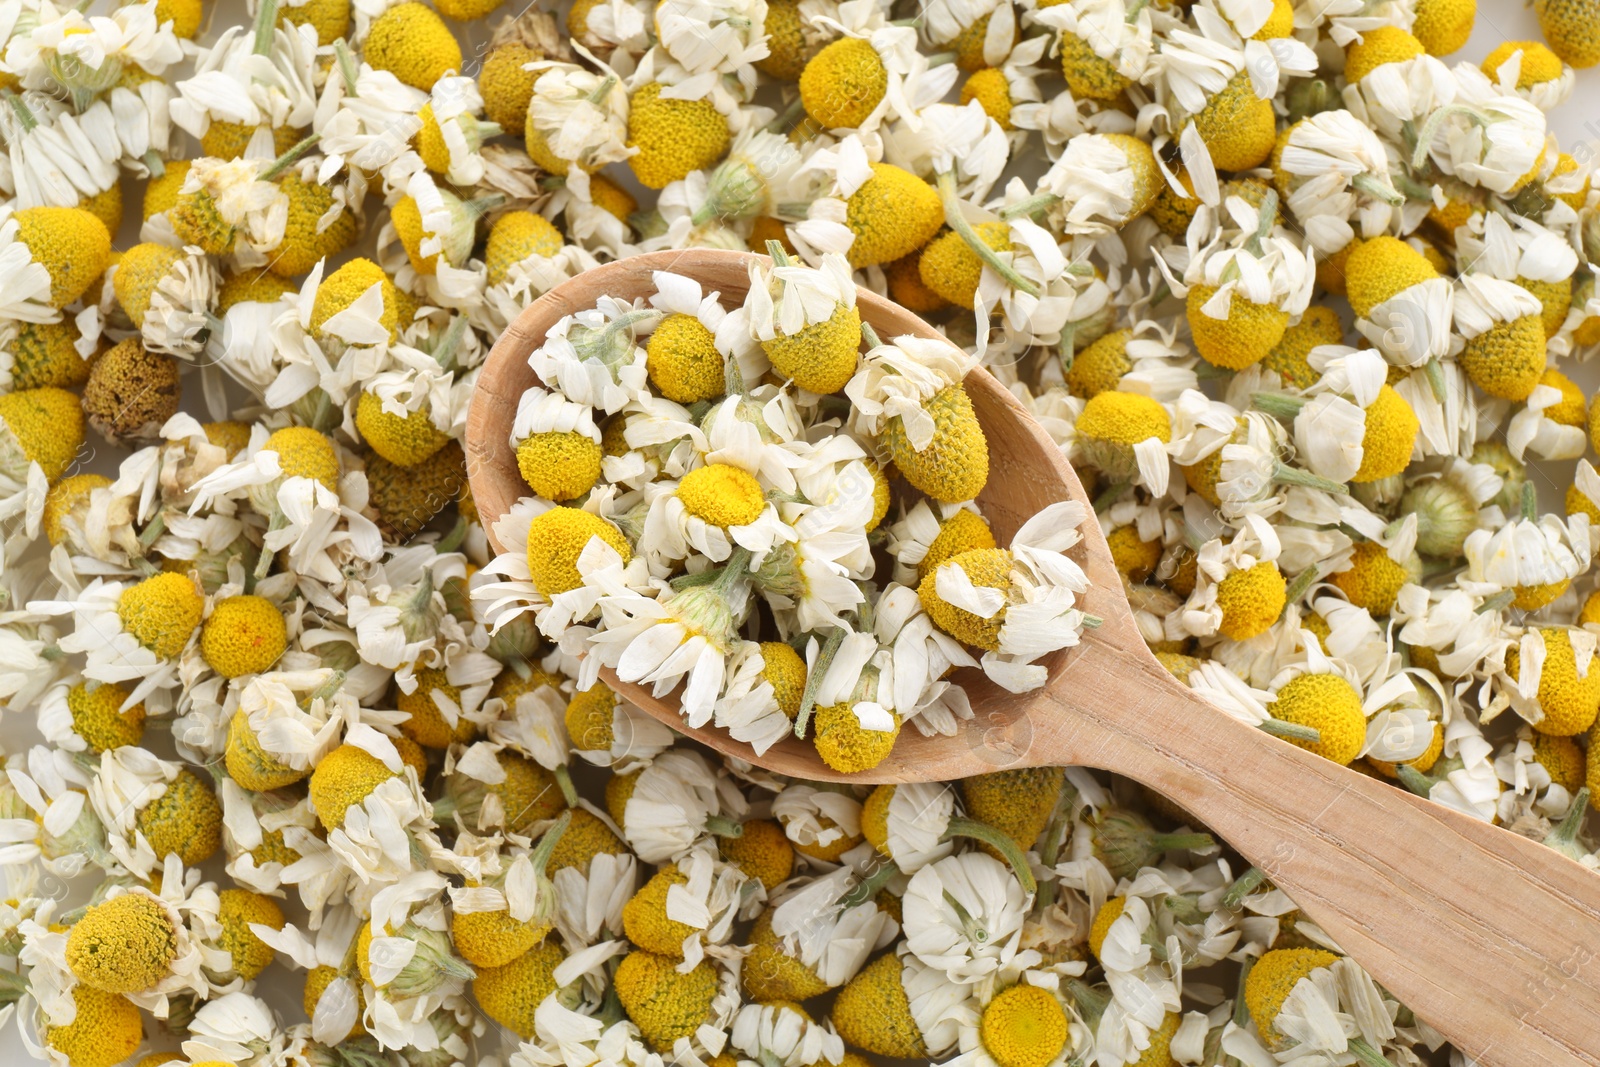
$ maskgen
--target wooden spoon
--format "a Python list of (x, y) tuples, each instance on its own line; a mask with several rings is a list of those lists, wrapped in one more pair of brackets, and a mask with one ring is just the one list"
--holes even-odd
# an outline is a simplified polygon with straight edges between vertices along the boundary
[[(1079, 646), (1051, 656), (1049, 685), (1023, 697), (1004, 692), (973, 671), (963, 678), (975, 715), (957, 737), (927, 737), (905, 728), (888, 760), (870, 772), (843, 776), (823, 764), (808, 740), (787, 739), (760, 755), (717, 728), (689, 729), (678, 714), (676, 697), (661, 699), (606, 672), (608, 683), (649, 714), (718, 751), (799, 779), (865, 782), (946, 781), (1014, 767), (1077, 765), (1100, 768), (1137, 780), (1178, 802), (1259, 868), (1398, 999), (1483, 1065), (1600, 1065), (1600, 878), (1550, 848), (1426, 801), (1252, 728), (1215, 709), (1175, 680), (1150, 654), (1136, 627), (1104, 538), (1092, 520), (1074, 554), (1093, 582), (1084, 609), (1105, 619)], [(471, 489), (486, 529), (530, 491), (520, 477), (509, 437), (520, 395), (540, 383), (526, 361), (558, 318), (593, 306), (601, 294), (628, 300), (654, 291), (652, 271), (669, 270), (693, 277), (734, 307), (745, 297), (753, 255), (712, 249), (650, 253), (605, 265), (564, 283), (529, 306), (496, 343), (480, 375), (466, 430)], [(1014, 397), (984, 370), (964, 381), (991, 448), (991, 476), (979, 503), (1003, 546), (1028, 517), (1057, 500), (1091, 501), (1061, 451)], [(863, 318), (882, 336), (940, 336), (931, 326), (886, 299), (862, 290), (857, 295)]]

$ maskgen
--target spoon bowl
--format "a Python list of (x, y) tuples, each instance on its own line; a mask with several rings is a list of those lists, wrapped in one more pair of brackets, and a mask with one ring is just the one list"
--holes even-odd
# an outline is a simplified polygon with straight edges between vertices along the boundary
[[(1078, 765), (1101, 768), (1136, 780), (1173, 799), (1265, 873), (1379, 982), (1481, 1065), (1600, 1065), (1600, 878), (1555, 851), (1334, 763), (1228, 716), (1176, 681), (1147, 651), (1099, 526), (1090, 518), (1072, 554), (1092, 582), (1081, 606), (1104, 621), (1077, 645), (1044, 658), (1049, 683), (1028, 695), (1009, 694), (973, 670), (960, 676), (975, 714), (954, 737), (923, 737), (913, 726), (903, 729), (888, 759), (870, 771), (846, 776), (824, 765), (809, 741), (789, 738), (760, 754), (717, 728), (689, 729), (675, 699), (603, 673), (609, 685), (650, 715), (722, 753), (799, 779), (859, 782), (943, 781), (1033, 766)], [(608, 264), (568, 281), (532, 303), (498, 340), (481, 372), (467, 424), (467, 463), (473, 494), (486, 530), (529, 490), (519, 475), (510, 436), (519, 398), (540, 383), (527, 359), (564, 315), (592, 307), (601, 294), (627, 300), (654, 292), (653, 272), (664, 269), (692, 277), (735, 307), (748, 291), (748, 265), (765, 258), (738, 252), (698, 249), (646, 254)], [(980, 368), (964, 382), (988, 441), (992, 474), (978, 502), (1002, 546), (1033, 513), (1068, 498), (1093, 507), (1058, 446), (999, 382)], [(861, 317), (883, 337), (943, 335), (880, 295), (858, 290)]]

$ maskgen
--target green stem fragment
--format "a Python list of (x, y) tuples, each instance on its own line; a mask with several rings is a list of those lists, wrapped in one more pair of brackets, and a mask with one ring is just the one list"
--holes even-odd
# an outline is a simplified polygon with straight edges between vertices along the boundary
[(1396, 766), (1397, 775), (1400, 781), (1407, 789), (1416, 795), (1427, 798), (1431, 792), (1432, 780), (1415, 768), (1404, 762)]
[(1441, 362), (1436, 358), (1430, 358), (1424, 366), (1424, 371), (1435, 398), (1441, 404), (1447, 400), (1447, 389)]
[(1030, 296), (1038, 297), (1040, 291), (1037, 285), (1020, 275), (1008, 264), (1001, 261), (997, 253), (977, 235), (963, 213), (956, 187), (954, 171), (946, 171), (938, 174), (937, 187), (944, 210), (946, 224), (968, 245), (981, 261), (1016, 290)]
[[(536, 872), (542, 873), (547, 866), (554, 849), (570, 826), (572, 814), (570, 808), (560, 815), (544, 833), (530, 855), (530, 860)], [(565, 771), (564, 764), (559, 770)], [(575, 806), (576, 798), (571, 803)]]
[(138, 536), (139, 545), (147, 549), (164, 534), (166, 527), (163, 513), (158, 511)]
[(613, 73), (606, 76), (601, 83), (586, 97), (588, 103), (599, 105), (618, 83), (618, 76)]
[(795, 100), (777, 117), (766, 127), (767, 132), (777, 134), (786, 132), (791, 129), (804, 111), (803, 99), (797, 96)]
[(1318, 579), (1320, 570), (1314, 565), (1304, 569), (1295, 577), (1286, 590), (1286, 603), (1296, 603)]
[(1321, 741), (1320, 731), (1310, 726), (1269, 718), (1258, 724), (1258, 728), (1267, 733), (1284, 739), (1303, 741), (1315, 744)]
[(10, 105), (18, 120), (24, 132), (31, 132), (37, 128), (38, 124), (37, 118), (32, 111), (19, 96), (10, 90), (5, 90), (4, 95), (6, 100)]
[(1578, 790), (1562, 820), (1544, 838), (1543, 843), (1574, 860), (1580, 860), (1589, 853), (1577, 841), (1578, 834), (1582, 828), (1589, 807), (1590, 789), (1586, 785)]
[(1248, 240), (1245, 247), (1252, 255), (1258, 257), (1262, 255), (1262, 243), (1272, 232), (1278, 223), (1279, 198), (1277, 191), (1269, 188), (1263, 196), (1258, 215), (1258, 226), (1256, 231)]
[(1331, 494), (1348, 495), (1349, 489), (1347, 484), (1330, 480), (1288, 465), (1277, 459), (1274, 465), (1273, 481), (1278, 484), (1300, 486), (1317, 489)]
[(253, 29), (253, 54), (257, 56), (266, 56), (270, 54), (274, 41), (278, 10), (278, 0), (259, 0), (259, 6)]
[[(560, 764), (552, 772), (557, 781), (563, 796), (569, 808), (577, 807), (579, 798), (567, 764)], [(564, 813), (563, 818), (567, 818), (571, 813)]]
[(1475, 614), (1483, 614), (1502, 611), (1509, 607), (1515, 599), (1517, 593), (1513, 590), (1503, 590), (1485, 599), (1476, 610)]
[(1405, 195), (1398, 191), (1390, 184), (1371, 173), (1364, 172), (1354, 176), (1351, 183), (1353, 188), (1363, 194), (1394, 206), (1404, 203), (1406, 199)]
[(301, 710), (308, 711), (315, 702), (319, 700), (325, 702), (332, 698), (343, 686), (347, 678), (347, 672), (340, 670), (334, 670), (331, 676), (320, 686), (301, 700), (300, 705)]
[(892, 860), (884, 859), (865, 877), (840, 898), (838, 907), (842, 912), (874, 898), (887, 882), (901, 871)]
[(468, 325), (466, 316), (453, 316), (446, 329), (432, 349), (431, 354), (443, 369), (450, 371), (457, 369), (458, 363), (456, 356)]
[(1112, 998), (1109, 993), (1097, 989), (1077, 978), (1070, 978), (1067, 983), (1068, 989), (1079, 1009), (1086, 1016), (1086, 1021), (1090, 1019), (1097, 1021), (1109, 1006)]
[(1217, 843), (1209, 833), (1190, 832), (1192, 833), (1154, 833), (1149, 836), (1148, 841), (1151, 848), (1163, 852), (1183, 850), (1202, 850), (1214, 847)]
[(1393, 1067), (1393, 1063), (1363, 1038), (1358, 1036), (1348, 1039), (1348, 1049), (1364, 1067)]
[(1038, 193), (1003, 208), (998, 212), (1002, 221), (1009, 221), (1021, 217), (1035, 218), (1062, 200), (1061, 196), (1051, 193)]
[(804, 740), (811, 715), (816, 703), (817, 694), (822, 678), (827, 672), (845, 636), (845, 628), (839, 627), (831, 630), (819, 653), (817, 661), (808, 674), (807, 680), (802, 699), (795, 721), (795, 736)]
[(26, 977), (10, 969), (0, 968), (0, 1005), (9, 1005), (14, 1003), (29, 992), (29, 985)]
[(1282, 393), (1262, 391), (1251, 394), (1252, 404), (1259, 410), (1281, 420), (1293, 420), (1308, 401), (1308, 398)]
[(1242, 901), (1266, 881), (1266, 873), (1261, 868), (1252, 866), (1237, 878), (1229, 887), (1221, 901), (1221, 909), (1231, 911), (1241, 908)]
[(714, 814), (706, 816), (705, 825), (706, 830), (715, 836), (729, 838), (740, 838), (743, 833), (743, 824), (727, 816)]
[(1093, 503), (1093, 508), (1097, 514), (1105, 513), (1132, 485), (1127, 481), (1116, 481), (1098, 494)]
[(1025, 854), (1010, 835), (985, 823), (963, 817), (952, 817), (941, 839), (946, 841), (956, 837), (965, 837), (977, 840), (999, 852), (1012, 869), (1025, 891), (1031, 894), (1037, 890), (1037, 884)]
[[(269, 181), (278, 176), (320, 141), (321, 133), (313, 132), (292, 146), (258, 175), (258, 180)], [(272, 0), (263, 0), (263, 4), (272, 2)]]
[(343, 82), (346, 95), (353, 98), (357, 96), (359, 68), (349, 46), (344, 38), (338, 38), (333, 45), (335, 59)]
[[(257, 580), (265, 579), (270, 569), (276, 553), (268, 549), (264, 542), (253, 574)], [(288, 518), (280, 511), (275, 510), (269, 522), (268, 535), (283, 529), (288, 525)]]
[(1432, 201), (1432, 186), (1419, 181), (1406, 172), (1391, 173), (1391, 178), (1396, 188), (1409, 199), (1421, 201)]

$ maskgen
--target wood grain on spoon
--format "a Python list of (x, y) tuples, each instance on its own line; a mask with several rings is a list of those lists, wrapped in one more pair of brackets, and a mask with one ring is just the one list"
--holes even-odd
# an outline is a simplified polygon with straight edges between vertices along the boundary
[[(1077, 647), (1047, 657), (1048, 686), (1021, 697), (1002, 691), (974, 671), (962, 675), (975, 713), (958, 736), (929, 738), (906, 728), (887, 761), (869, 773), (842, 776), (822, 763), (809, 742), (789, 738), (760, 756), (718, 729), (688, 729), (672, 696), (661, 699), (606, 672), (609, 683), (647, 712), (718, 751), (794, 777), (816, 780), (945, 781), (1008, 768), (1048, 765), (1090, 765), (1135, 779), (1174, 799), (1256, 865), (1396, 997), (1486, 1067), (1600, 1065), (1600, 878), (1554, 851), (1335, 764), (1230, 718), (1175, 681), (1150, 654), (1135, 625), (1103, 537), (1092, 520), (1073, 554), (1093, 581), (1084, 609), (1106, 620)], [(588, 272), (539, 299), (501, 336), (481, 373), (467, 426), (467, 458), (474, 498), (487, 529), (526, 493), (508, 437), (520, 396), (539, 383), (526, 360), (553, 322), (608, 295), (628, 300), (653, 291), (652, 272), (670, 269), (696, 278), (731, 306), (744, 298), (752, 255), (712, 249), (641, 255)], [(1071, 498), (1089, 505), (1080, 482), (1053, 441), (993, 377), (976, 370), (965, 383), (989, 442), (992, 474), (979, 503), (1003, 545), (1027, 518), (1049, 503)], [(863, 316), (884, 337), (940, 334), (899, 306), (864, 291), (858, 296)]]

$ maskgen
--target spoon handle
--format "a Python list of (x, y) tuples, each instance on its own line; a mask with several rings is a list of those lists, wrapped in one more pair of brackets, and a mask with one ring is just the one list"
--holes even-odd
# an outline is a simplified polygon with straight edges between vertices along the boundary
[(1080, 762), (1132, 777), (1173, 799), (1262, 870), (1385, 988), (1484, 1067), (1600, 1065), (1600, 877), (1552, 849), (1338, 765), (1233, 719), (1181, 685), (1145, 652), (1088, 640), (1064, 675), (1026, 710), (1032, 741), (1023, 763)]

